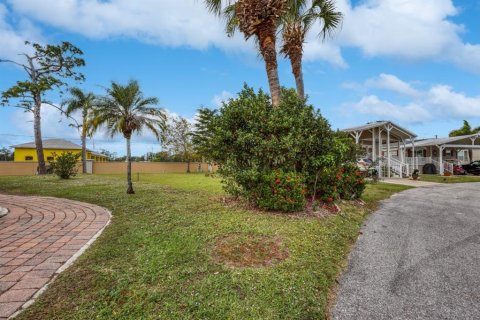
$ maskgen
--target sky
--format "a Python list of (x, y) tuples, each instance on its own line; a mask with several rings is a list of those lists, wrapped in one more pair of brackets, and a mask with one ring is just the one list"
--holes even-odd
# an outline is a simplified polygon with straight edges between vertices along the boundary
[[(321, 24), (316, 25), (307, 36), (304, 52), (304, 81), (309, 103), (318, 108), (329, 121), (333, 129), (351, 127), (378, 120), (390, 120), (414, 132), (420, 137), (447, 136), (449, 131), (461, 126), (464, 119), (474, 126), (480, 126), (480, 7), (478, 0), (368, 0), (360, 1), (336, 0), (337, 9), (344, 14), (343, 26), (325, 41), (317, 37)], [(0, 58), (23, 62), (18, 54), (26, 51), (25, 40), (46, 44), (56, 44), (67, 40), (83, 50), (87, 66), (79, 70), (86, 76), (86, 82), (74, 85), (102, 96), (112, 81), (126, 83), (131, 79), (138, 80), (146, 97), (155, 96), (160, 100), (160, 106), (173, 115), (181, 115), (193, 121), (199, 106), (218, 108), (222, 101), (235, 97), (245, 84), (269, 91), (264, 64), (251, 41), (246, 42), (240, 33), (228, 38), (224, 31), (224, 22), (206, 10), (202, 0), (0, 0)], [(0, 147), (33, 141), (32, 115), (10, 105), (0, 108)], [(79, 134), (54, 108), (44, 107), (42, 113), (43, 138), (63, 138), (79, 143)], [(99, 150), (103, 148), (121, 155), (126, 154), (122, 136), (111, 138), (101, 131), (88, 141), (88, 148)], [(25, 72), (13, 65), (0, 62), (0, 93), (25, 77)], [(132, 154), (139, 155), (162, 150), (151, 134), (133, 137)], [(279, 56), (279, 74), (281, 86), (295, 87), (289, 62)], [(65, 98), (52, 91), (46, 98), (57, 104)]]

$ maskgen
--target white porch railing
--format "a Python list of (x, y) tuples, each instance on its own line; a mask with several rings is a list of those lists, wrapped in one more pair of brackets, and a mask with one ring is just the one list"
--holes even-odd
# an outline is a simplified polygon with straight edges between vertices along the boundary
[(404, 161), (412, 167), (410, 168), (418, 168), (418, 166), (422, 166), (428, 164), (434, 164), (440, 174), (440, 170), (443, 166), (443, 171), (449, 172), (447, 173), (453, 174), (453, 164), (449, 162), (443, 160), (441, 165), (438, 157), (406, 157)]
[(410, 171), (411, 166), (407, 163), (403, 163), (396, 157), (390, 157), (390, 168), (388, 165), (388, 158), (383, 157), (378, 159), (378, 165), (377, 170), (380, 177), (385, 178), (389, 177), (389, 171), (390, 173), (390, 177), (397, 177), (401, 178), (410, 176), (411, 172)]

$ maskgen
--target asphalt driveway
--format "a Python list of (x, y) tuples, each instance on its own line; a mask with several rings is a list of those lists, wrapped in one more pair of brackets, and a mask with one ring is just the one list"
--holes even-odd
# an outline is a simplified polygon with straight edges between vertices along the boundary
[(412, 189), (398, 194), (383, 203), (380, 208), (367, 222), (349, 258), (349, 264), (341, 278), (336, 301), (332, 314), (332, 319), (480, 319), (480, 183), (449, 184)]

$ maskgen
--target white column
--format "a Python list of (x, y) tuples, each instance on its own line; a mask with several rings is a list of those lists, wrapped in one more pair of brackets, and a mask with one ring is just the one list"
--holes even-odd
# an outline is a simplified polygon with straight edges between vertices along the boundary
[(377, 157), (376, 159), (376, 147), (375, 138), (376, 140), (375, 135), (375, 129), (373, 129), (375, 128), (371, 129), (372, 137), (372, 160), (375, 161), (376, 161)]
[(413, 162), (412, 166), (413, 164), (413, 169), (416, 169), (416, 162), (415, 147), (414, 139), (410, 140), (412, 141), (412, 156)]
[[(379, 126), (378, 131), (378, 157), (381, 158), (382, 154), (382, 139), (381, 132), (382, 134), (382, 130)], [(383, 167), (379, 165), (379, 176), (382, 176), (383, 178), (382, 168)]]
[[(402, 139), (400, 145), (400, 140), (398, 144), (399, 146), (399, 155), (402, 163), (407, 163), (405, 159), (405, 143), (403, 138)], [(401, 148), (401, 145), (402, 144), (403, 145), (403, 148)]]
[(391, 126), (388, 126), (387, 129), (387, 154), (388, 172), (388, 176), (390, 179), (391, 175), (391, 162), (390, 145), (390, 136)]
[(378, 154), (380, 158), (382, 155), (382, 129), (380, 128), (378, 128), (378, 152), (379, 150)]
[(442, 175), (444, 174), (443, 161), (443, 153), (444, 147), (442, 146), (438, 146), (439, 152), (439, 164), (440, 168), (439, 169), (439, 174)]

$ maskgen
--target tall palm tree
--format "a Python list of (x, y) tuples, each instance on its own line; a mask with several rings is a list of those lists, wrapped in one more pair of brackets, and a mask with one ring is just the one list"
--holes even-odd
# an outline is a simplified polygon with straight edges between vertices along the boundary
[(340, 26), (343, 18), (342, 13), (337, 11), (333, 0), (312, 0), (311, 7), (307, 7), (310, 1), (302, 0), (289, 0), (289, 11), (282, 17), (281, 24), (281, 28), (283, 43), (281, 53), (290, 60), (297, 87), (297, 95), (303, 100), (305, 96), (302, 67), (303, 47), (306, 35), (316, 21), (321, 20), (323, 25), (319, 35), (324, 39)]
[(105, 124), (107, 131), (111, 137), (120, 132), (126, 140), (127, 156), (127, 194), (134, 194), (131, 176), (131, 138), (133, 133), (140, 134), (145, 127), (149, 130), (160, 140), (161, 135), (166, 128), (166, 117), (165, 112), (161, 109), (153, 107), (158, 104), (159, 100), (155, 97), (144, 98), (143, 94), (137, 81), (132, 80), (125, 86), (112, 81), (111, 88), (106, 88), (107, 96), (100, 98), (98, 107), (95, 113), (95, 122), (97, 126)]
[(256, 39), (259, 50), (265, 62), (271, 97), (273, 106), (278, 106), (280, 103), (280, 84), (278, 74), (277, 56), (276, 47), (276, 36), (277, 26), (281, 16), (287, 12), (288, 6), (287, 4), (288, 0), (204, 0), (207, 7), (210, 11), (220, 16), (224, 16), (227, 21), (227, 33), (232, 34), (238, 28), (244, 35), (247, 41), (253, 35)]
[(87, 172), (86, 163), (87, 159), (86, 142), (87, 136), (91, 136), (94, 131), (94, 127), (91, 122), (97, 102), (96, 96), (92, 92), (87, 93), (78, 88), (74, 87), (74, 88), (69, 89), (71, 96), (70, 98), (62, 102), (62, 107), (66, 106), (65, 112), (66, 116), (72, 119), (72, 113), (80, 111), (82, 115), (82, 123), (76, 123), (74, 126), (81, 130), (82, 158), (82, 172), (85, 173)]

